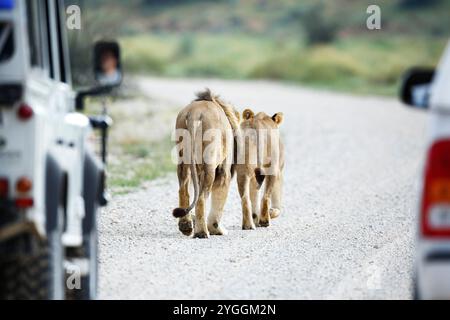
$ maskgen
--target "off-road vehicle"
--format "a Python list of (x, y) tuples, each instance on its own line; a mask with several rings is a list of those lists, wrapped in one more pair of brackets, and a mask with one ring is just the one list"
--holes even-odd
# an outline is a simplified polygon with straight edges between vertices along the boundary
[[(96, 219), (99, 207), (106, 204), (104, 193), (105, 180), (104, 163), (95, 153), (89, 138), (94, 128), (100, 128), (102, 133), (103, 160), (105, 160), (106, 132), (110, 122), (106, 115), (89, 117), (78, 112), (83, 106), (84, 97), (91, 95), (107, 94), (121, 82), (119, 46), (113, 42), (100, 42), (95, 45), (93, 67), (97, 74), (98, 87), (77, 92), (72, 88), (66, 29), (66, 19), (64, 3), (59, 0), (0, 0), (0, 299), (95, 299), (97, 289), (97, 230)], [(101, 73), (109, 71), (113, 76)], [(107, 67), (118, 70), (103, 70)]]

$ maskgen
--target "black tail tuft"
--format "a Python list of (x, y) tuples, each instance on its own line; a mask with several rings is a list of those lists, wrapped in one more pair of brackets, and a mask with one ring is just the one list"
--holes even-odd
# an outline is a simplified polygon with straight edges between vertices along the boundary
[(173, 210), (173, 216), (176, 218), (180, 218), (185, 217), (189, 212), (185, 209), (181, 208), (177, 208)]

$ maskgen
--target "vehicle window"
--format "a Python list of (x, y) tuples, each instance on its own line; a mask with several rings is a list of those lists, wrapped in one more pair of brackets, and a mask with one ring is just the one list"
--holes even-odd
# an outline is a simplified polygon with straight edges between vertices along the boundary
[(1, 63), (5, 62), (11, 58), (14, 52), (14, 45), (13, 28), (12, 23), (8, 22), (0, 22), (0, 63)]
[(38, 17), (38, 10), (37, 5), (40, 1), (31, 0), (27, 0), (27, 28), (29, 40), (30, 56), (30, 60), (32, 66), (36, 66), (43, 67), (41, 44), (41, 36), (40, 38), (41, 31), (39, 25), (40, 25)]
[(48, 46), (48, 36), (47, 25), (46, 20), (47, 22), (47, 17), (45, 1), (37, 1), (37, 6), (38, 12), (37, 14), (39, 22), (39, 29), (41, 53), (42, 58), (43, 68), (49, 76), (50, 70), (50, 61), (51, 61), (49, 56), (50, 52), (50, 48)]
[(48, 56), (49, 66), (50, 72), (50, 76), (53, 80), (54, 79), (56, 78), (55, 65), (53, 58), (52, 38), (51, 33), (52, 28), (51, 25), (51, 14), (50, 10), (51, 6), (50, 5), (49, 0), (45, 0), (45, 13), (46, 29), (47, 33), (46, 34), (46, 41)]
[(69, 70), (67, 62), (66, 47), (66, 40), (64, 30), (65, 25), (64, 24), (64, 18), (63, 20), (64, 14), (63, 8), (61, 5), (61, 1), (56, 1), (56, 5), (55, 7), (57, 20), (56, 22), (57, 26), (58, 50), (59, 54), (60, 76), (60, 80), (65, 83), (69, 83)]

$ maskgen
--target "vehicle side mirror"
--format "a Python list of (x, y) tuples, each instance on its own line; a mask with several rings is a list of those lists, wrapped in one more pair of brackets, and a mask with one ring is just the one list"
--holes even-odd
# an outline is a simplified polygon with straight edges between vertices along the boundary
[(94, 72), (95, 78), (99, 85), (101, 86), (114, 88), (120, 85), (122, 81), (123, 76), (121, 60), (121, 56), (120, 47), (118, 43), (114, 41), (101, 41), (94, 44)]
[(430, 92), (435, 73), (434, 69), (417, 68), (413, 68), (405, 73), (403, 77), (402, 83), (400, 91), (400, 97), (401, 101), (407, 105), (418, 108), (424, 109), (428, 109), (429, 107)]
[(121, 59), (121, 53), (119, 44), (114, 41), (101, 41), (94, 44), (94, 75), (97, 83), (94, 87), (78, 91), (77, 93), (76, 100), (76, 109), (80, 111), (84, 109), (84, 101), (87, 96), (97, 96), (110, 94), (114, 88), (118, 87), (121, 85), (123, 78), (123, 73)]

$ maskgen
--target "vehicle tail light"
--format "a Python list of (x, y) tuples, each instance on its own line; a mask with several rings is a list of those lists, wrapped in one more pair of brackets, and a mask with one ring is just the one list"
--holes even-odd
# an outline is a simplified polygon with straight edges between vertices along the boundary
[(33, 110), (30, 106), (26, 104), (22, 104), (19, 108), (17, 112), (17, 115), (20, 120), (25, 121), (29, 120), (33, 115), (34, 114)]
[(17, 208), (22, 209), (27, 209), (33, 207), (34, 203), (34, 200), (31, 198), (19, 198), (15, 200), (15, 204)]
[(421, 229), (423, 237), (431, 237), (450, 238), (450, 140), (442, 140), (433, 144), (429, 152), (425, 172), (425, 180), (421, 206)]
[(9, 183), (8, 179), (2, 178), (0, 178), (0, 198), (6, 198), (8, 197), (9, 187)]
[(18, 180), (16, 185), (16, 189), (18, 193), (28, 193), (32, 188), (32, 184), (31, 180), (25, 177), (23, 177)]

